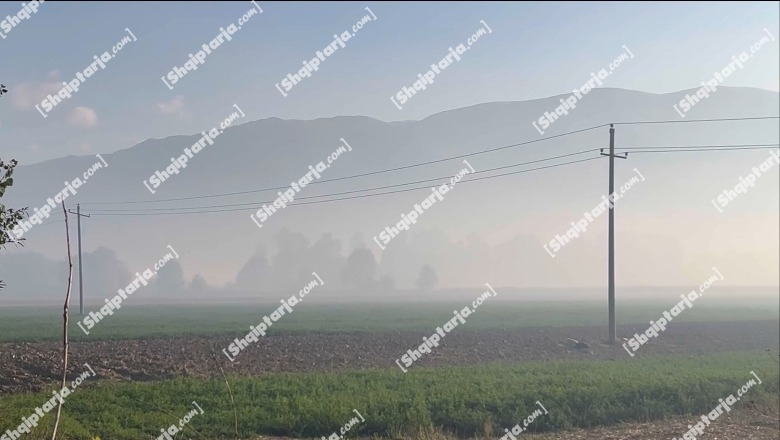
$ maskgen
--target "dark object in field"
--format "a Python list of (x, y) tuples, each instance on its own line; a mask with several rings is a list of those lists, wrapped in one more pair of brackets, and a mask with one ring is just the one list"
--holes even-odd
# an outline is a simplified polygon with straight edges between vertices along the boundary
[(574, 348), (579, 349), (586, 349), (590, 347), (590, 345), (586, 343), (577, 341), (577, 340), (569, 338), (565, 338), (568, 340), (574, 343)]

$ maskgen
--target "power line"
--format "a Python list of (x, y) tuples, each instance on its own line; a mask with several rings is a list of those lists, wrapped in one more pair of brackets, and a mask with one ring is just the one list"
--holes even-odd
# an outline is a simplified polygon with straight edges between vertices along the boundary
[[(464, 154), (418, 163), (401, 166), (393, 168), (336, 178), (322, 180), (310, 183), (313, 184), (324, 183), (373, 175), (427, 165), (488, 153), (521, 146), (591, 130), (607, 126), (610, 124), (604, 124), (595, 126), (538, 139), (503, 146), (471, 153)], [(86, 205), (125, 204), (134, 203), (156, 203), (170, 201), (189, 200), (194, 199), (244, 194), (258, 192), (287, 189), (289, 186), (272, 187), (254, 190), (215, 194), (180, 198), (175, 198), (146, 201), (106, 202), (101, 202), (83, 203)]]
[(754, 117), (732, 118), (701, 119), (695, 120), (677, 120), (655, 121), (647, 121), (625, 122), (616, 122), (612, 124), (616, 125), (629, 125), (652, 124), (675, 123), (709, 122), (735, 121), (752, 120), (779, 119), (780, 116), (765, 116), (761, 117)]
[(642, 149), (630, 149), (630, 153), (664, 153), (687, 152), (714, 151), (724, 151), (745, 150), (772, 149), (777, 147), (744, 147), (742, 148), (720, 148), (716, 149), (712, 148), (694, 148), (690, 149), (684, 148), (674, 148), (665, 150), (657, 149), (648, 150)]
[[(390, 191), (379, 193), (353, 196), (333, 199), (294, 203), (287, 206), (298, 206), (319, 203), (323, 203), (369, 197), (412, 191), (429, 188), (429, 186), (424, 186), (413, 188)], [(524, 170), (505, 173), (492, 176), (486, 176), (462, 181), (459, 184), (489, 179), (544, 169), (567, 165), (582, 162), (599, 159), (602, 158), (599, 156), (551, 165)], [(191, 214), (242, 211), (248, 210), (242, 207), (238, 209), (230, 209), (207, 211), (200, 211), (186, 212), (176, 211), (168, 213), (149, 213), (143, 210), (137, 210), (144, 212), (136, 213), (117, 213), (113, 214), (99, 213), (93, 213), (93, 215), (101, 215), (105, 216), (112, 215), (172, 215)], [(255, 202), (255, 206), (261, 203), (270, 203), (268, 202)], [(169, 208), (173, 210), (177, 208)]]
[[(635, 153), (654, 153), (704, 151), (722, 151), (752, 149), (762, 149), (769, 148), (769, 145), (780, 145), (780, 144), (744, 144), (739, 145), (693, 146), (666, 146), (626, 147), (622, 148)], [(113, 212), (138, 214), (136, 212), (149, 213), (156, 211), (173, 211), (165, 213), (184, 213), (188, 210), (257, 206), (263, 204), (272, 204), (273, 200), (256, 202), (216, 205), (186, 207), (119, 209), (105, 209), (94, 211), (100, 215)], [(308, 200), (384, 189), (436, 181), (449, 178), (451, 176), (444, 176), (435, 178), (355, 190), (296, 198), (296, 200)], [(599, 149), (589, 149), (578, 152), (504, 166), (478, 171), (472, 174), (489, 172), (534, 163), (582, 154), (598, 150)], [(647, 149), (668, 149), (666, 150), (642, 151)], [(503, 174), (490, 177), (499, 177), (507, 174)], [(393, 192), (375, 194), (375, 195), (388, 194)], [(321, 200), (318, 202), (326, 202), (331, 200)], [(334, 200), (344, 200), (348, 198), (342, 198)], [(227, 212), (225, 211), (208, 211), (212, 212)], [(480, 179), (468, 179), (472, 180), (482, 180)], [(308, 202), (297, 204), (308, 204)], [(411, 188), (415, 190), (420, 188)], [(534, 169), (522, 171), (530, 171)]]
[(776, 143), (774, 144), (751, 144), (729, 145), (722, 145), (682, 146), (651, 146), (629, 147), (616, 147), (616, 149), (626, 150), (663, 149), (702, 148), (707, 149), (712, 149), (715, 151), (720, 148), (727, 149), (735, 149), (741, 147), (772, 147), (780, 145)]
[[(581, 129), (537, 139), (465, 154), (392, 168), (342, 177), (317, 181), (310, 184), (317, 184), (368, 176), (438, 163), (450, 160), (478, 155), (526, 145), (547, 140), (579, 133), (609, 126), (611, 124), (602, 124)], [(91, 205), (134, 204), (139, 203), (157, 203), (228, 196), (287, 189), (289, 186), (280, 186), (259, 189), (186, 197), (152, 200), (139, 200), (119, 202), (88, 202), (82, 204)], [(621, 122), (613, 123), (619, 125), (627, 125), (673, 123), (712, 122), (729, 121), (773, 119), (780, 118), (780, 116), (766, 116), (763, 117), (729, 118), (714, 119), (684, 120), (650, 121)]]
[[(579, 133), (607, 126), (611, 124), (603, 124), (547, 137), (470, 153), (413, 164), (382, 170), (313, 182), (311, 184), (323, 183), (362, 177), (427, 165), (433, 164), (455, 159), (493, 152), (530, 144), (547, 140)], [(290, 186), (281, 186), (252, 190), (177, 198), (142, 201), (108, 202), (99, 202), (83, 203), (87, 205), (134, 204), (135, 203), (158, 203), (170, 201), (176, 201), (236, 195), (286, 189)], [(666, 121), (648, 121), (624, 122), (614, 123), (623, 125), (632, 124), (676, 123), (683, 122), (709, 122), (743, 120), (771, 119), (779, 117), (754, 117), (752, 118), (735, 118), (692, 120)]]
[[(333, 193), (294, 198), (296, 200), (305, 200), (370, 191), (410, 185), (441, 180), (450, 178), (451, 176), (440, 177), (409, 182), (370, 188)], [(553, 157), (524, 162), (477, 171), (469, 174), (477, 174), (541, 162), (551, 160), (597, 151), (599, 149), (595, 148)], [(151, 211), (158, 211), (184, 209), (219, 208), (226, 207), (251, 206), (264, 203), (273, 203), (273, 200), (269, 201), (220, 205), (188, 207), (166, 208), (140, 208), (136, 210)], [(125, 210), (99, 209), (100, 212), (124, 212), (133, 210)], [(284, 188), (289, 190), (289, 187)]]

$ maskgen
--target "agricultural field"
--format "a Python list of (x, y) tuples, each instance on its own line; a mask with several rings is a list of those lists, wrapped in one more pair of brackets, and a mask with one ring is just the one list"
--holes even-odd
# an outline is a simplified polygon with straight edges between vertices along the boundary
[(0, 2), (0, 138), (0, 440), (780, 440), (780, 82), (780, 2), (614, 2), (236, 2)]
[[(146, 306), (123, 309), (85, 335), (70, 317), (69, 382), (90, 367), (97, 373), (65, 399), (59, 433), (68, 438), (134, 439), (155, 437), (198, 405), (201, 409), (176, 438), (326, 438), (359, 415), (348, 433), (353, 437), (413, 438), (497, 438), (532, 414), (537, 414), (520, 439), (640, 439), (681, 437), (701, 417), (756, 376), (762, 381), (747, 390), (746, 398), (707, 429), (714, 439), (777, 439), (780, 329), (777, 306), (770, 303), (747, 306), (717, 304), (690, 309), (631, 357), (621, 345), (606, 345), (603, 303), (506, 303), (485, 304), (404, 372), (396, 361), (452, 316), (453, 304), (403, 305), (351, 304), (303, 307), (280, 319), (266, 336), (249, 345), (231, 362), (222, 351), (270, 312), (272, 305)], [(0, 309), (0, 426), (4, 430), (16, 425), (51, 397), (61, 378), (61, 310), (21, 308)], [(618, 336), (628, 338), (645, 330), (666, 306), (647, 302), (627, 303), (620, 307)], [(25, 438), (51, 438), (51, 414)], [(538, 401), (548, 413), (541, 414)]]

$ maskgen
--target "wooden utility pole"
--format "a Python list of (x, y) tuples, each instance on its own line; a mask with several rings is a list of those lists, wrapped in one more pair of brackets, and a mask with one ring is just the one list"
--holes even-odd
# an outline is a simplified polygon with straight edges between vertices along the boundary
[(77, 212), (68, 211), (72, 214), (75, 214), (77, 217), (78, 241), (78, 245), (79, 277), (80, 315), (84, 316), (83, 286), (83, 271), (82, 258), (81, 235), (81, 224), (80, 220), (82, 216), (89, 218), (91, 215), (80, 214), (80, 204), (77, 204)]
[[(609, 227), (608, 250), (608, 303), (609, 325), (609, 332), (608, 343), (615, 344), (617, 339), (616, 332), (615, 305), (615, 276), (614, 263), (615, 259), (614, 250), (614, 204), (609, 210)], [(610, 149), (609, 154), (600, 153), (603, 156), (609, 156), (609, 186), (608, 203), (612, 198), (614, 191), (614, 158), (626, 159), (628, 155), (615, 155), (614, 150), (614, 129), (613, 124), (610, 124)]]

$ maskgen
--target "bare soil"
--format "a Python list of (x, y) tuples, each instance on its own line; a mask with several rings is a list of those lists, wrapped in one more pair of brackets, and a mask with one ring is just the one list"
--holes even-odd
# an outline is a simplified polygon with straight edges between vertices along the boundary
[[(83, 342), (70, 343), (70, 363), (74, 376), (86, 368), (76, 367), (88, 362), (102, 380), (156, 381), (185, 376), (201, 378), (220, 377), (211, 355), (216, 354), (226, 372), (244, 375), (257, 375), (280, 372), (334, 371), (397, 368), (395, 360), (421, 344), (423, 335), (430, 337), (430, 333), (408, 332), (311, 334), (266, 336), (243, 350), (231, 364), (222, 352), (233, 340), (227, 337), (205, 337)], [(524, 328), (508, 330), (470, 331), (466, 328), (456, 328), (444, 338), (433, 352), (425, 355), (411, 367), (476, 365), (488, 362), (512, 362), (579, 359), (605, 360), (631, 358), (622, 345), (609, 346), (605, 343), (606, 327), (572, 327), (568, 328)], [(780, 321), (746, 321), (742, 322), (682, 323), (669, 327), (634, 353), (636, 358), (670, 355), (692, 355), (741, 350), (776, 350), (780, 344)], [(59, 379), (62, 345), (58, 342), (0, 343), (0, 395), (44, 390)], [(626, 338), (647, 327), (618, 326), (618, 335)], [(589, 347), (578, 349), (567, 337), (586, 343)]]

